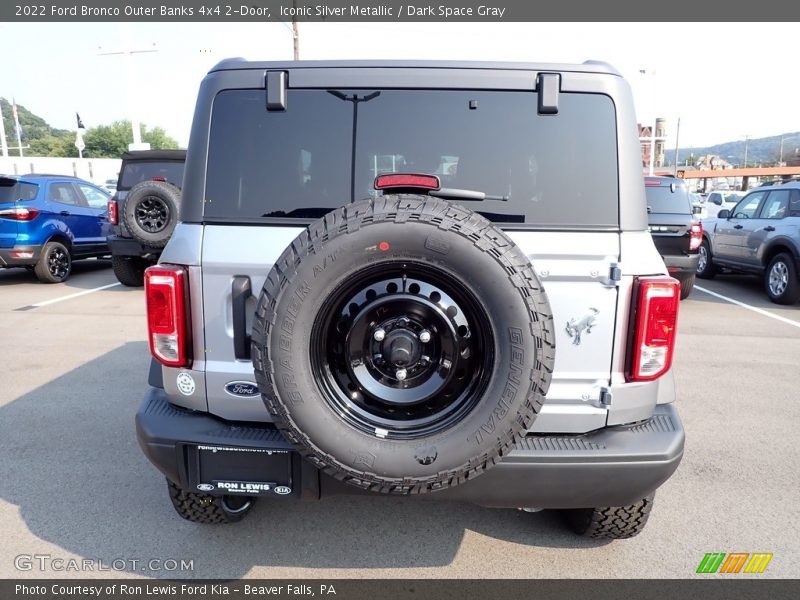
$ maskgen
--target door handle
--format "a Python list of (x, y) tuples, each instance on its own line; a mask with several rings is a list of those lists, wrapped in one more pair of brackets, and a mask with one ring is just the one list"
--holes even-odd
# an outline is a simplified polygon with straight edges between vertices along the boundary
[(234, 355), (236, 359), (242, 360), (250, 358), (250, 336), (247, 331), (246, 326), (246, 305), (248, 298), (252, 296), (250, 278), (246, 276), (234, 276), (232, 284), (232, 311), (234, 342)]
[(61, 210), (59, 214), (62, 216), (71, 216), (71, 214), (69, 211), (63, 210), (62, 212)]
[(775, 231), (775, 227), (770, 225), (771, 226), (768, 226), (764, 227), (764, 231), (770, 232)]
[(735, 226), (734, 224), (734, 229), (742, 229), (743, 227), (744, 226), (740, 224), (736, 224)]

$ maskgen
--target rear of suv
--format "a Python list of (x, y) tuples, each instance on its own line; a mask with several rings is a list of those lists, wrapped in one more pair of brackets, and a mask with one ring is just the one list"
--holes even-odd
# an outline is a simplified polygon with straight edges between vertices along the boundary
[(645, 178), (645, 184), (649, 229), (656, 247), (665, 262), (668, 272), (680, 282), (682, 300), (690, 295), (694, 285), (699, 250), (703, 237), (703, 224), (696, 216), (691, 197), (683, 180), (673, 177), (650, 176)]
[(157, 265), (146, 270), (145, 294), (152, 361), (147, 392), (136, 418), (138, 440), (147, 458), (166, 476), (171, 502), (181, 517), (206, 524), (241, 520), (257, 498), (311, 500), (342, 493), (396, 495), (469, 501), (486, 506), (562, 510), (575, 532), (595, 537), (628, 538), (644, 528), (656, 490), (675, 471), (683, 453), (684, 431), (676, 409), (671, 365), (676, 333), (679, 285), (668, 273), (648, 231), (636, 123), (629, 86), (609, 65), (589, 62), (582, 65), (408, 62), (248, 62), (236, 59), (218, 64), (201, 84), (188, 151), (180, 220)]
[(109, 220), (113, 226), (113, 232), (107, 239), (111, 249), (113, 270), (118, 280), (126, 286), (138, 287), (143, 285), (145, 268), (156, 263), (160, 254), (170, 237), (177, 223), (186, 150), (147, 150), (124, 152), (115, 194), (108, 206)]
[(87, 181), (70, 176), (30, 174), (22, 176), (0, 176), (0, 268), (23, 267), (34, 272), (42, 283), (62, 283), (70, 277), (73, 260), (104, 257), (110, 253), (105, 239), (108, 232), (107, 213), (108, 193)]

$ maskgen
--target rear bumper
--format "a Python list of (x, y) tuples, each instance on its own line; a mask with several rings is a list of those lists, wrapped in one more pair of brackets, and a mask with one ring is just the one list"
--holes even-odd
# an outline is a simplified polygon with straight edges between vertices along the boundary
[[(432, 499), (465, 501), (492, 507), (577, 508), (628, 505), (650, 494), (672, 475), (682, 458), (685, 434), (681, 421), (673, 404), (658, 405), (649, 421), (630, 426), (611, 427), (580, 436), (546, 435), (529, 435), (497, 466), (473, 480), (453, 488), (423, 496)], [(281, 451), (291, 450), (291, 446), (271, 424), (229, 423), (204, 413), (194, 413), (169, 404), (162, 389), (150, 388), (136, 416), (137, 439), (148, 459), (168, 478), (186, 489), (197, 488), (194, 446), (208, 445)], [(292, 452), (291, 465), (293, 484), (292, 498), (314, 499), (333, 494), (369, 494), (324, 475), (315, 467)], [(257, 460), (258, 453), (241, 452), (241, 461)]]
[[(12, 248), (6, 248), (0, 249), (0, 267), (18, 267), (35, 265), (40, 257), (42, 246), (16, 246)], [(20, 258), (13, 255), (20, 252), (32, 253), (31, 258)]]
[(688, 275), (695, 274), (699, 258), (699, 254), (692, 254), (690, 255), (664, 255), (663, 258), (665, 265), (670, 275)]
[(130, 256), (151, 258), (156, 260), (163, 250), (145, 246), (133, 239), (114, 235), (108, 235), (107, 241), (112, 255), (119, 256)]

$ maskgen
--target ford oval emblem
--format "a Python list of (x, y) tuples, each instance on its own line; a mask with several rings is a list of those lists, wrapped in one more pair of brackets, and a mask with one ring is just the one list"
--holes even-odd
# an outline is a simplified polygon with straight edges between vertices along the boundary
[(249, 398), (258, 397), (260, 394), (258, 387), (255, 383), (246, 381), (234, 381), (226, 384), (224, 389), (229, 394), (236, 397), (245, 398)]
[(197, 485), (197, 489), (203, 491), (212, 491), (215, 489), (213, 485), (204, 483), (201, 483)]

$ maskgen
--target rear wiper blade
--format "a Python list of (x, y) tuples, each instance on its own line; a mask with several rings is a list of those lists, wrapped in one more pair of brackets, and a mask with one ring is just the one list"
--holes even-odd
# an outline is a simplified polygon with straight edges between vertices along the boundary
[(448, 199), (453, 199), (467, 201), (481, 201), (485, 200), (506, 201), (510, 200), (508, 196), (500, 196), (488, 195), (480, 191), (463, 189), (447, 188), (441, 188), (437, 190), (430, 190), (427, 195)]

